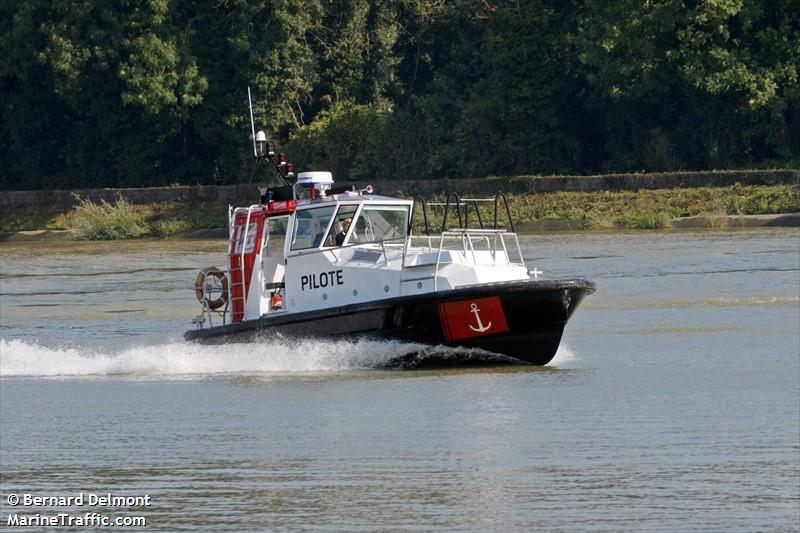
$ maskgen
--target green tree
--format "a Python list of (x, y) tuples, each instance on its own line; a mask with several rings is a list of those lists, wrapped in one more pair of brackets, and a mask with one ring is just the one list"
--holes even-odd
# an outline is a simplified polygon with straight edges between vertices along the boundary
[(606, 156), (601, 168), (618, 170), (722, 167), (791, 158), (792, 140), (797, 134), (797, 116), (798, 15), (788, 1), (762, 1), (712, 0), (689, 6), (678, 0), (640, 3), (632, 0), (612, 3), (586, 0), (574, 39), (578, 56), (586, 68), (586, 78), (591, 91), (584, 102), (590, 111), (605, 116), (604, 149)]
[(793, 0), (620, 1), (582, 0), (396, 0), (224, 0), (202, 3), (167, 0), (113, 0), (104, 4), (85, 0), (0, 2), (0, 188), (19, 188), (163, 185), (173, 183), (229, 183), (249, 179), (253, 168), (246, 89), (252, 87), (256, 123), (303, 165), (335, 168), (338, 177), (429, 178), (502, 174), (691, 169), (800, 164), (800, 13)]
[(249, 177), (252, 159), (247, 93), (247, 86), (251, 87), (256, 125), (260, 129), (264, 129), (273, 141), (304, 122), (304, 109), (310, 102), (312, 89), (317, 77), (310, 35), (321, 12), (320, 3), (316, 0), (258, 3), (231, 0), (214, 5), (192, 4), (183, 15), (191, 48), (196, 53), (199, 70), (209, 79), (204, 104), (193, 114), (192, 130), (201, 149), (194, 153), (203, 160), (204, 176), (218, 183), (231, 183)]

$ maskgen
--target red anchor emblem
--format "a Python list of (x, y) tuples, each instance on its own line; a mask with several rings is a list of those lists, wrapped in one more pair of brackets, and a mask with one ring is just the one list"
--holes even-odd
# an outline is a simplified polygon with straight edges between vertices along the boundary
[(499, 296), (490, 297), (441, 303), (438, 305), (442, 329), (445, 340), (452, 341), (471, 337), (505, 332), (509, 330), (501, 302)]

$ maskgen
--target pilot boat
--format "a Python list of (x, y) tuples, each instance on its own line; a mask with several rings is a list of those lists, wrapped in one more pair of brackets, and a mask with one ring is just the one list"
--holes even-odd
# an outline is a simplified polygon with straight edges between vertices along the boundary
[[(506, 228), (498, 227), (498, 205), (508, 210), (504, 195), (495, 196), (493, 227), (484, 227), (477, 204), (480, 199), (463, 199), (451, 194), (444, 205), (443, 226), (438, 235), (430, 235), (426, 202), (378, 195), (369, 187), (362, 190), (335, 190), (330, 172), (298, 173), (296, 184), (266, 189), (259, 203), (229, 210), (229, 236), (227, 269), (206, 268), (199, 273), (195, 287), (203, 312), (195, 318), (196, 329), (186, 332), (185, 339), (209, 343), (247, 341), (271, 335), (290, 337), (329, 337), (390, 339), (409, 343), (411, 353), (417, 351), (419, 344), (472, 350), (518, 362), (544, 366), (554, 357), (567, 322), (585, 296), (595, 291), (594, 283), (583, 279), (544, 279), (538, 269), (528, 270), (509, 214)], [(426, 230), (417, 236), (412, 230), (413, 210), (421, 208)], [(458, 214), (459, 227), (447, 227), (448, 214)], [(468, 219), (471, 206), (480, 223), (471, 228)]]
[[(544, 366), (554, 357), (567, 322), (585, 296), (595, 291), (595, 284), (583, 279), (545, 279), (539, 270), (527, 268), (504, 195), (470, 200), (451, 193), (445, 202), (435, 203), (379, 195), (371, 188), (335, 188), (331, 172), (295, 173), (283, 154), (276, 154), (263, 132), (252, 126), (254, 159), (272, 167), (284, 185), (261, 189), (260, 201), (245, 207), (229, 208), (227, 268), (205, 267), (196, 278), (195, 291), (203, 311), (194, 319), (195, 329), (185, 332), (185, 339), (205, 343), (246, 342), (271, 336), (312, 338), (387, 339), (408, 343), (409, 353), (396, 359), (402, 363), (419, 352), (419, 345), (434, 347), (426, 353), (429, 362), (439, 346), (452, 362), (453, 349), (470, 353), (469, 361), (512, 361)], [(442, 208), (440, 233), (431, 235), (428, 208)], [(483, 223), (491, 204), (481, 212), (479, 202), (493, 202), (493, 223)], [(418, 234), (413, 231), (415, 216), (425, 224)], [(505, 224), (497, 218), (505, 211)], [(457, 219), (451, 228), (449, 219)]]

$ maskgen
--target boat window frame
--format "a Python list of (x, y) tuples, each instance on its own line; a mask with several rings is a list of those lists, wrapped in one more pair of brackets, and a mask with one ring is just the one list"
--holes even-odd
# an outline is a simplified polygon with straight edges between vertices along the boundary
[(349, 240), (356, 227), (357, 223), (361, 218), (365, 210), (374, 210), (368, 208), (395, 208), (396, 211), (402, 208), (406, 209), (406, 222), (405, 235), (386, 239), (374, 240), (366, 240), (366, 236), (355, 244), (374, 244), (395, 241), (399, 239), (406, 239), (410, 230), (413, 205), (406, 202), (389, 203), (389, 202), (365, 202), (361, 204), (354, 217), (344, 242), (344, 246), (350, 244)]
[[(350, 237), (354, 228), (354, 223), (357, 219), (360, 213), (362, 208), (365, 204), (362, 202), (346, 202), (337, 202), (337, 208), (332, 218), (332, 223), (329, 227), (327, 236), (323, 240), (323, 244), (328, 238), (332, 239), (333, 244), (329, 246), (320, 246), (324, 249), (340, 248), (348, 245)], [(339, 217), (342, 210), (350, 207), (355, 207), (353, 213), (347, 215), (351, 218), (350, 226), (341, 245), (336, 245), (335, 240), (336, 234), (333, 233), (333, 227)]]
[[(288, 241), (288, 253), (284, 255), (293, 255), (311, 250), (319, 250), (324, 248), (324, 242), (330, 230), (331, 224), (333, 223), (338, 204), (328, 204), (310, 207), (303, 209), (297, 209), (293, 215), (291, 231), (291, 237)], [(301, 248), (295, 248), (294, 245), (298, 228), (298, 215), (302, 212), (307, 212), (322, 209), (332, 209), (330, 219), (322, 232), (323, 238), (319, 244)]]
[[(328, 252), (337, 249), (368, 245), (379, 245), (397, 240), (401, 238), (405, 241), (411, 228), (413, 212), (413, 205), (411, 201), (401, 200), (392, 201), (392, 199), (378, 200), (367, 200), (360, 198), (336, 198), (332, 204), (317, 205), (303, 209), (298, 208), (291, 215), (290, 230), (291, 238), (287, 238), (284, 255), (287, 260), (292, 257)], [(325, 237), (319, 246), (292, 250), (291, 245), (297, 225), (298, 212), (335, 206), (335, 210), (326, 230), (326, 236), (330, 231), (332, 225), (335, 221), (335, 217), (341, 207), (351, 205), (357, 205), (358, 207), (353, 216), (353, 220), (344, 241), (342, 246), (324, 246)], [(407, 235), (393, 239), (381, 241), (366, 241), (350, 242), (351, 233), (355, 230), (356, 221), (360, 217), (363, 210), (366, 206), (387, 207), (402, 207), (407, 209)]]
[[(262, 248), (262, 254), (267, 257), (285, 257), (286, 253), (286, 244), (290, 239), (287, 238), (292, 230), (292, 226), (291, 222), (292, 214), (286, 214), (269, 217), (265, 217), (264, 226)], [(269, 222), (281, 219), (286, 219), (286, 230), (284, 236), (284, 244), (280, 251), (275, 250), (273, 254), (268, 253), (271, 248), (269, 244), (271, 237), (269, 230)]]

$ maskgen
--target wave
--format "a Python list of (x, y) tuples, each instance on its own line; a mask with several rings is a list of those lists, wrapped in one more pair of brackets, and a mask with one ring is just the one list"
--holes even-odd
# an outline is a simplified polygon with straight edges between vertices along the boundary
[[(0, 340), (0, 377), (125, 377), (153, 379), (198, 377), (231, 374), (323, 372), (393, 367), (392, 362), (401, 359), (406, 367), (424, 366), (425, 361), (434, 357), (439, 361), (450, 359), (455, 363), (485, 362), (504, 363), (513, 361), (481, 351), (387, 341), (350, 341), (314, 340), (292, 341), (277, 339), (261, 342), (219, 345), (207, 345), (179, 342), (134, 347), (113, 351), (68, 347), (51, 348), (21, 340)], [(569, 347), (562, 346), (550, 364), (556, 366), (576, 360)]]
[(554, 357), (546, 366), (550, 366), (557, 367), (579, 361), (576, 353), (567, 345), (562, 342), (559, 347)]

